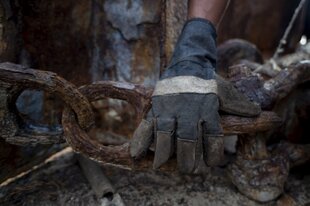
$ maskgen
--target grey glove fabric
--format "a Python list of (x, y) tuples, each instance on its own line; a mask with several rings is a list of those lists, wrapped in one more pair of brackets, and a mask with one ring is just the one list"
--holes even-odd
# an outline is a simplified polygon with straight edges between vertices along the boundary
[(204, 79), (214, 79), (214, 69), (216, 66), (216, 31), (212, 23), (204, 19), (196, 18), (190, 20), (186, 22), (176, 45), (170, 64), (166, 70), (161, 76), (160, 80), (173, 77), (180, 76), (195, 76)]
[(146, 119), (143, 120), (135, 132), (131, 144), (131, 155), (136, 158), (141, 157), (153, 141), (155, 136), (155, 154), (153, 166), (157, 168), (164, 164), (175, 152), (177, 155), (177, 161), (179, 170), (183, 173), (191, 173), (198, 165), (200, 159), (204, 157), (205, 162), (211, 166), (217, 165), (221, 161), (224, 151), (223, 146), (222, 131), (219, 123), (220, 119), (218, 112), (219, 105), (218, 98), (215, 94), (181, 94), (177, 95), (157, 96), (153, 97), (152, 109), (148, 114)]
[[(222, 136), (222, 131), (219, 122), (218, 107), (219, 109), (218, 97), (214, 94), (180, 94), (176, 95), (158, 96), (153, 97), (152, 117), (156, 117), (155, 122), (155, 148), (154, 167), (157, 168), (166, 162), (175, 151), (177, 155), (178, 168), (181, 172), (188, 173), (192, 172), (196, 168), (203, 151), (208, 152), (202, 148), (203, 142), (206, 148), (209, 146), (207, 141), (209, 136)], [(217, 153), (216, 155), (222, 155), (223, 150)], [(205, 161), (209, 164), (207, 154)]]
[[(215, 41), (216, 35), (215, 30), (211, 23), (203, 19), (192, 19), (186, 23), (178, 41), (170, 65), (161, 77), (155, 88), (152, 100), (152, 107), (147, 116), (139, 125), (134, 134), (131, 143), (130, 152), (132, 157), (137, 159), (143, 156), (152, 142), (155, 142), (155, 155), (153, 164), (154, 168), (158, 168), (167, 161), (173, 154), (177, 154), (177, 161), (179, 170), (183, 173), (192, 173), (198, 165), (199, 161), (203, 158), (206, 164), (210, 166), (218, 165), (222, 160), (224, 151), (222, 130), (220, 124), (220, 117), (218, 113), (220, 105), (219, 99), (217, 93), (218, 87), (214, 70), (216, 61), (216, 45)], [(221, 103), (227, 111), (236, 111), (240, 114), (245, 114), (249, 116), (260, 111), (253, 112), (250, 107), (246, 112), (236, 104)], [(225, 93), (233, 94), (224, 89), (220, 89), (221, 93)]]

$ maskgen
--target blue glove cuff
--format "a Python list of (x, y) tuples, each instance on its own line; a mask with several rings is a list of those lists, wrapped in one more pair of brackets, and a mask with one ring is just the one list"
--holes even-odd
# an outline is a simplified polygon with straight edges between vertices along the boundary
[(188, 76), (186, 75), (194, 76), (205, 79), (214, 79), (214, 69), (216, 66), (216, 32), (215, 28), (212, 23), (205, 19), (198, 18), (194, 18), (186, 22), (176, 45), (176, 47), (169, 66), (160, 79), (164, 79), (177, 76)]

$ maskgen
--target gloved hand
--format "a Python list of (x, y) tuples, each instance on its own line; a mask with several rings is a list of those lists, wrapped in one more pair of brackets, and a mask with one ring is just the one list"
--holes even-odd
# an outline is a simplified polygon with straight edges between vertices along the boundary
[[(145, 153), (153, 141), (155, 141), (155, 155), (153, 164), (154, 168), (158, 168), (163, 164), (176, 152), (177, 156), (177, 161), (179, 170), (184, 173), (192, 173), (198, 165), (199, 161), (203, 158), (206, 164), (210, 166), (218, 165), (222, 159), (224, 151), (222, 130), (220, 124), (218, 91), (225, 92), (230, 96), (235, 95), (235, 93), (226, 89), (232, 89), (226, 83), (223, 89), (218, 90), (218, 86), (214, 69), (216, 61), (216, 45), (215, 41), (216, 35), (215, 29), (209, 21), (202, 19), (192, 19), (187, 22), (184, 27), (175, 49), (170, 66), (163, 74), (156, 86), (152, 98), (152, 107), (135, 132), (132, 139), (130, 151), (132, 157), (138, 159)], [(240, 108), (239, 102), (233, 101), (232, 103), (224, 104), (225, 111), (232, 112), (249, 116), (258, 114), (260, 110), (249, 102), (245, 102), (250, 107)]]

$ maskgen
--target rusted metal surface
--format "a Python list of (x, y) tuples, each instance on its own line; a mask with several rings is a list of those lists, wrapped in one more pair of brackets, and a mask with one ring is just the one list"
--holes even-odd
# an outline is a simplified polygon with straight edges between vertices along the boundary
[(109, 98), (123, 100), (131, 104), (135, 109), (140, 118), (142, 118), (141, 114), (142, 115), (150, 108), (151, 100), (150, 98), (153, 90), (151, 88), (147, 89), (147, 88), (141, 85), (123, 82), (105, 81), (97, 82), (92, 84), (80, 87), (79, 91), (87, 97), (90, 101), (94, 101), (102, 99)]
[[(282, 99), (297, 90), (297, 88), (310, 80), (310, 71), (309, 52), (304, 49), (299, 50), (298, 52), (281, 57), (263, 64), (261, 64), (253, 58), (255, 55), (246, 56), (241, 54), (248, 49), (242, 45), (246, 42), (238, 41), (230, 41), (219, 47), (224, 55), (229, 54), (231, 42), (237, 44), (232, 47), (235, 52), (232, 59), (228, 61), (222, 61), (222, 72), (234, 85), (238, 90), (254, 101), (260, 104), (262, 109), (276, 109), (275, 105), (280, 102), (287, 112), (291, 110), (296, 113), (295, 105), (292, 109), (288, 101)], [(272, 148), (268, 150), (265, 142), (269, 135), (263, 133), (258, 135), (249, 133), (238, 137), (237, 159), (228, 167), (228, 173), (232, 182), (238, 189), (242, 193), (248, 197), (257, 201), (266, 202), (276, 198), (284, 192), (284, 184), (286, 183), (290, 168), (302, 163), (309, 161), (310, 157), (307, 153), (307, 148), (302, 145), (296, 145), (281, 142)], [(282, 112), (283, 121), (285, 121), (284, 128), (289, 128), (293, 118), (291, 118)], [(304, 96), (308, 96), (306, 92), (303, 92)], [(303, 107), (305, 113), (308, 110)], [(309, 102), (304, 104), (309, 106)], [(291, 135), (296, 137), (296, 133)], [(226, 56), (220, 55), (220, 58)], [(292, 128), (288, 131), (292, 132)], [(284, 136), (289, 138), (289, 135)]]
[(228, 166), (228, 174), (231, 180), (241, 193), (245, 194), (248, 197), (260, 202), (267, 202), (276, 198), (284, 192), (284, 185), (289, 174), (290, 168), (309, 161), (310, 156), (307, 152), (307, 146), (301, 145), (296, 145), (283, 141), (267, 149), (265, 139), (261, 134), (259, 135), (243, 135), (238, 139), (237, 153), (237, 157), (235, 161)]
[(107, 80), (127, 81), (142, 84), (153, 85), (159, 73), (160, 57), (159, 31), (160, 23), (160, 10), (161, 2), (152, 0), (125, 0), (121, 1), (107, 0), (92, 0), (88, 1), (80, 0), (68, 0), (65, 2), (58, 0), (51, 2), (39, 2), (35, 0), (24, 0), (11, 3), (18, 8), (20, 18), (18, 23), (22, 25), (21, 31), (23, 39), (23, 44), (31, 57), (37, 68), (43, 68), (56, 73), (78, 86), (90, 83), (94, 81)]
[(188, 0), (186, 0), (179, 2), (171, 0), (166, 0), (162, 2), (164, 7), (164, 9), (163, 13), (165, 14), (162, 18), (162, 25), (164, 33), (163, 40), (164, 42), (163, 47), (162, 62), (162, 66), (161, 70), (163, 70), (169, 63), (171, 57), (174, 50), (174, 47), (180, 34), (184, 24), (187, 18), (187, 10)]
[[(276, 198), (281, 195), (284, 191), (284, 185), (287, 179), (289, 172), (290, 167), (289, 164), (289, 160), (286, 155), (280, 153), (276, 153), (276, 154), (264, 157), (259, 158), (258, 156), (255, 158), (247, 159), (238, 154), (236, 159), (229, 167), (229, 174), (233, 184), (237, 187), (240, 192), (244, 194), (248, 197), (257, 201), (262, 202), (267, 202), (272, 200)], [(261, 138), (258, 138), (254, 145), (257, 144), (257, 141), (261, 141)], [(250, 146), (252, 142), (249, 142), (244, 145)], [(255, 149), (261, 149), (260, 147)]]
[(0, 72), (1, 70), (0, 79), (1, 81), (9, 83), (18, 88), (23, 90), (29, 88), (43, 90), (48, 92), (53, 93), (60, 97), (63, 101), (71, 107), (77, 115), (78, 121), (82, 128), (87, 129), (91, 127), (94, 123), (93, 114), (91, 106), (88, 101), (78, 90), (74, 85), (64, 79), (60, 77), (54, 73), (46, 71), (42, 71), (26, 68), (19, 65), (8, 63), (2, 63), (0, 66)]
[(275, 128), (281, 124), (282, 122), (281, 118), (280, 118), (273, 112), (268, 112), (266, 111), (261, 113), (258, 117), (254, 118), (249, 118), (234, 116), (226, 115), (222, 115), (221, 118), (221, 124), (223, 128), (224, 132), (224, 134), (240, 134), (260, 132), (267, 131), (271, 129)]
[(272, 109), (275, 103), (280, 100), (294, 90), (297, 86), (306, 82), (310, 80), (310, 61), (302, 61), (295, 65), (290, 66), (277, 72), (277, 73), (274, 77), (267, 80), (264, 80), (263, 76), (256, 72), (251, 71), (251, 67), (246, 64), (242, 64), (230, 67), (228, 76), (232, 79), (234, 85), (240, 92), (244, 93), (247, 97), (256, 102), (259, 103), (262, 109)]
[(15, 103), (18, 96), (22, 91), (29, 88), (46, 91), (55, 94), (72, 108), (77, 116), (78, 121), (82, 128), (88, 129), (93, 125), (94, 121), (92, 109), (90, 104), (86, 98), (82, 95), (74, 85), (68, 82), (54, 73), (45, 71), (41, 71), (25, 68), (19, 65), (8, 63), (2, 63), (0, 66), (1, 102), (1, 118), (0, 123), (2, 128), (7, 128), (1, 130), (1, 136), (8, 142), (19, 145), (29, 145), (59, 143), (63, 142), (62, 135), (63, 132), (61, 128), (54, 128), (52, 129), (48, 126), (38, 125), (25, 121), (19, 114), (16, 108)]
[(306, 47), (305, 47), (294, 53), (276, 59), (272, 59), (263, 64), (262, 63), (262, 57), (260, 53), (254, 45), (243, 40), (236, 39), (225, 42), (219, 46), (218, 53), (219, 62), (218, 67), (219, 73), (234, 84), (237, 89), (251, 100), (260, 104), (262, 109), (272, 109), (275, 103), (285, 97), (298, 86), (310, 80), (310, 60), (309, 62), (310, 54)]
[(240, 64), (242, 60), (243, 61), (245, 60), (256, 63), (261, 64), (263, 63), (263, 59), (262, 55), (255, 45), (251, 43), (241, 39), (232, 39), (222, 43), (217, 49), (217, 54), (218, 58), (217, 65), (217, 73), (226, 78), (227, 78), (227, 75), (229, 67), (235, 65)]

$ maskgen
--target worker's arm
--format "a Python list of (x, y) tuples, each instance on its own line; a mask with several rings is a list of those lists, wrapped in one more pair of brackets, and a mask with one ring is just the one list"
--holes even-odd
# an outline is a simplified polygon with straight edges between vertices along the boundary
[(218, 24), (219, 24), (228, 5), (230, 0), (189, 0), (188, 11), (188, 19), (197, 18), (201, 18), (209, 20), (216, 28)]
[(212, 166), (220, 163), (224, 152), (223, 145), (222, 130), (219, 122), (220, 118), (218, 113), (219, 107), (219, 102), (217, 94), (217, 83), (215, 79), (216, 53), (216, 30), (215, 26), (219, 23), (228, 2), (227, 0), (190, 0), (188, 20), (185, 24), (177, 43), (170, 64), (161, 77), (155, 88), (152, 99), (152, 107), (147, 116), (141, 123), (135, 132), (133, 138), (131, 145), (131, 155), (135, 158), (140, 158), (154, 140), (155, 148), (154, 168), (158, 168), (163, 164), (176, 152), (178, 165), (181, 172), (188, 173), (193, 172), (198, 165), (199, 161), (203, 159), (207, 164)]

